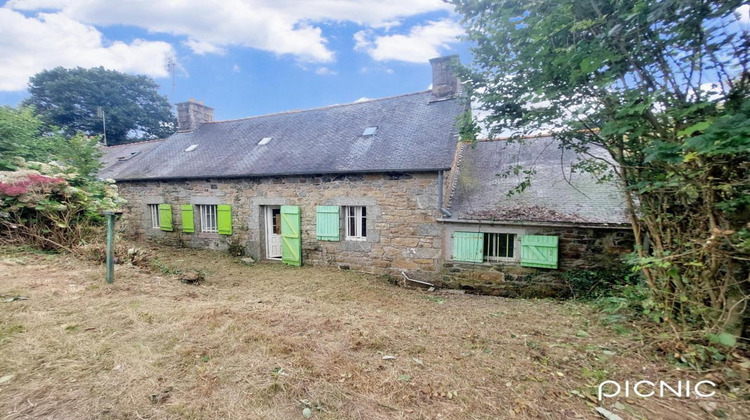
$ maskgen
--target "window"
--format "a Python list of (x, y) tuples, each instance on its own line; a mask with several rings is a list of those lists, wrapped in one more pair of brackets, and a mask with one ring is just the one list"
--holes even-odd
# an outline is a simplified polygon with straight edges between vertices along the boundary
[(353, 206), (351, 207), (344, 207), (345, 211), (346, 240), (366, 240), (366, 207), (358, 206)]
[(484, 261), (494, 262), (506, 260), (514, 258), (514, 245), (516, 238), (516, 234), (498, 233), (484, 233), (483, 256)]
[(259, 146), (262, 146), (267, 144), (274, 138), (270, 137), (263, 137), (258, 143)]
[(151, 224), (153, 229), (160, 229), (160, 224), (159, 213), (158, 204), (148, 204), (148, 207), (151, 219)]
[(217, 205), (198, 205), (200, 216), (200, 224), (201, 232), (208, 233), (218, 233)]

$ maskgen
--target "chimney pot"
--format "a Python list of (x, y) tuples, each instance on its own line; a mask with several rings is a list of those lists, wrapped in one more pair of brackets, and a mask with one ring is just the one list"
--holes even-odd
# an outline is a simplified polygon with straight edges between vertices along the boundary
[(460, 64), (459, 55), (451, 55), (449, 56), (438, 57), (429, 60), (432, 67), (432, 96), (431, 101), (443, 100), (452, 98), (460, 94), (460, 84), (457, 76), (455, 73), (455, 66)]
[(186, 102), (176, 103), (178, 118), (178, 131), (182, 132), (195, 130), (202, 124), (208, 122), (212, 122), (214, 109), (197, 102), (192, 97)]

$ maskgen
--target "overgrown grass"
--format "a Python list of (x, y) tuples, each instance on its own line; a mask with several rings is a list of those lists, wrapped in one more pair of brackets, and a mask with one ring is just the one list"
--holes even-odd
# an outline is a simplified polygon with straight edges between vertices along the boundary
[[(634, 337), (620, 335), (595, 321), (597, 313), (589, 303), (524, 300), (412, 290), (397, 287), (376, 276), (317, 267), (288, 268), (279, 264), (242, 265), (225, 253), (179, 249), (152, 249), (160, 268), (117, 265), (115, 284), (104, 285), (104, 267), (62, 255), (23, 254), (0, 259), (0, 292), (29, 296), (29, 300), (0, 303), (0, 324), (6, 333), (0, 343), (0, 376), (13, 375), (0, 391), (0, 412), (7, 418), (299, 418), (307, 407), (315, 418), (331, 419), (456, 418), (593, 418), (592, 401), (598, 380), (604, 378), (621, 381), (642, 378), (698, 378), (642, 351)], [(610, 411), (647, 418), (671, 418), (703, 412), (696, 400), (630, 400), (622, 398), (604, 402)], [(172, 273), (193, 268), (202, 260), (207, 281), (200, 286), (181, 284)], [(750, 412), (721, 389), (713, 401), (730, 416), (747, 417)]]

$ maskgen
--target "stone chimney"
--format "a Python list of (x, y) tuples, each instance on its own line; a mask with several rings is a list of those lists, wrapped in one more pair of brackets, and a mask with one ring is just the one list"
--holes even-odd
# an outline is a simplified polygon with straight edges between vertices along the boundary
[(429, 60), (432, 67), (432, 94), (431, 101), (439, 101), (453, 98), (460, 94), (461, 86), (455, 72), (454, 68), (460, 64), (459, 55), (452, 55), (448, 56), (438, 57)]
[(178, 117), (178, 131), (182, 132), (195, 130), (202, 124), (208, 122), (212, 122), (214, 109), (205, 105), (201, 102), (196, 102), (192, 97), (189, 101), (176, 104)]

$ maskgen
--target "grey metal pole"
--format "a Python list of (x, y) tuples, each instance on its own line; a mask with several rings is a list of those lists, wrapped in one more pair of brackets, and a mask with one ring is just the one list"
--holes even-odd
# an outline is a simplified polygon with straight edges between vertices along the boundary
[(107, 239), (106, 262), (106, 281), (109, 285), (114, 282), (114, 259), (115, 219), (117, 214), (121, 214), (121, 212), (106, 211), (101, 213), (107, 216)]

